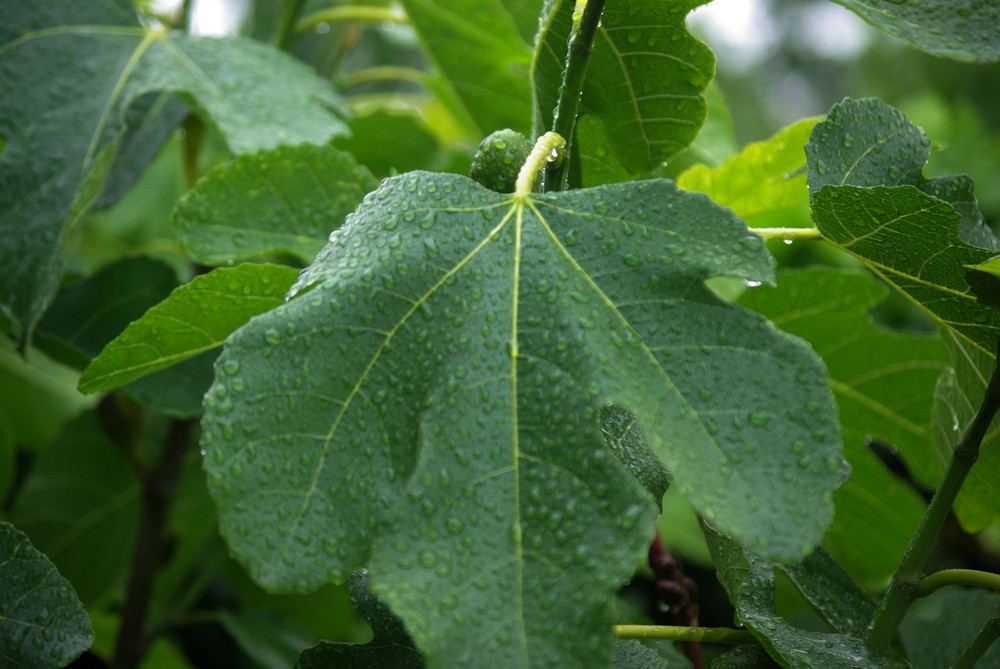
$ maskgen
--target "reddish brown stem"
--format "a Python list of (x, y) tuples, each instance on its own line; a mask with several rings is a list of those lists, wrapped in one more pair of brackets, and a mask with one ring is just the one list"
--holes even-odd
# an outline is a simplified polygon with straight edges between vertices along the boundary
[[(681, 571), (679, 563), (666, 546), (657, 530), (648, 552), (648, 562), (655, 576), (656, 582), (655, 588), (659, 599), (668, 609), (671, 624), (675, 625), (695, 627), (699, 626), (698, 588), (696, 583)], [(683, 650), (695, 669), (703, 669), (700, 641), (684, 641), (682, 645)]]

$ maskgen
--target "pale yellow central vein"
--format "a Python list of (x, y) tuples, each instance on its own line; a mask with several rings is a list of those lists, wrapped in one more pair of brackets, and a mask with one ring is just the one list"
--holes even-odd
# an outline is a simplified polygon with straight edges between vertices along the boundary
[(512, 531), (515, 544), (515, 563), (516, 574), (515, 597), (522, 651), (524, 655), (523, 667), (529, 665), (523, 603), (524, 574), (523, 569), (523, 546), (520, 507), (519, 472), (520, 461), (518, 403), (518, 309), (524, 206), (525, 198), (517, 199), (516, 208), (511, 319), (510, 351), (511, 365), (511, 397), (513, 492), (514, 516)]

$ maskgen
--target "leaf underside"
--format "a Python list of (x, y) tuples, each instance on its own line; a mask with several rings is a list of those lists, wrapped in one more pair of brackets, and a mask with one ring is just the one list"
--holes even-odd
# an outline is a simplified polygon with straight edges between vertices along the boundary
[(612, 454), (599, 427), (602, 409), (610, 402), (626, 409), (640, 421), (647, 447), (709, 522), (773, 558), (795, 561), (817, 544), (830, 522), (832, 492), (840, 480), (840, 436), (822, 364), (802, 342), (781, 333), (759, 316), (719, 301), (701, 282), (710, 275), (729, 274), (756, 281), (772, 281), (771, 261), (760, 239), (729, 211), (663, 180), (525, 197), (496, 194), (461, 176), (414, 173), (386, 180), (347, 221), (292, 290), (290, 303), (257, 318), (231, 336), (219, 361), (203, 424), (206, 472), (220, 511), (221, 532), (257, 581), (270, 588), (306, 590), (367, 564), (376, 592), (391, 606), (433, 665), (459, 666), (486, 652), (506, 666), (564, 666), (611, 654), (609, 599), (649, 541), (654, 508), (650, 495)]
[(929, 53), (962, 61), (981, 62), (994, 62), (1000, 59), (1000, 9), (993, 0), (965, 0), (958, 4), (951, 0), (923, 0), (917, 3), (907, 3), (896, 0), (834, 0), (850, 9), (879, 29)]

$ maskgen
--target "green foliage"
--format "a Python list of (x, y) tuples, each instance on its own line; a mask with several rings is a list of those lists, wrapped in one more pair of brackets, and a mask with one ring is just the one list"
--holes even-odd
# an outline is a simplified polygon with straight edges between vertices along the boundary
[(81, 654), (93, 641), (93, 634), (85, 611), (70, 585), (56, 570), (52, 563), (30, 543), (26, 536), (8, 523), (0, 523), (0, 572), (4, 585), (0, 592), (0, 636), (3, 640), (0, 656), (6, 666), (16, 669), (29, 669), (64, 666)]
[(835, 0), (882, 30), (928, 52), (964, 61), (993, 62), (1000, 60), (1000, 10), (992, 0), (970, 0), (958, 6), (947, 0), (927, 0), (917, 3), (908, 3), (897, 0)]
[[(966, 591), (935, 596), (910, 611), (935, 560), (977, 567), (994, 557), (999, 506), (996, 365), (999, 246), (967, 176), (924, 176), (934, 143), (900, 111), (877, 99), (847, 100), (739, 151), (733, 137), (745, 118), (714, 83), (715, 54), (687, 30), (688, 13), (703, 2), (524, 0), (403, 0), (398, 8), (254, 0), (241, 37), (192, 36), (185, 2), (172, 17), (137, 13), (130, 1), (0, 3), (0, 208), (0, 515), (0, 601), (0, 665), (65, 666), (92, 645), (83, 661), (125, 668), (207, 666), (322, 667), (610, 667), (644, 669), (686, 666), (699, 638), (713, 667), (891, 668), (972, 664), (997, 634), (996, 598)], [(962, 60), (998, 60), (996, 9), (984, 0), (961, 4), (842, 1), (870, 22), (926, 51)], [(728, 606), (679, 572), (689, 559), (714, 568)], [(881, 324), (914, 304), (938, 326), (918, 335)], [(952, 507), (962, 529), (982, 536), (934, 543)], [(705, 619), (745, 626), (745, 630), (690, 628), (699, 604)], [(680, 564), (649, 542), (664, 527)], [(958, 571), (970, 584), (994, 587), (996, 575)], [(808, 206), (815, 228), (774, 227), (803, 217)], [(747, 644), (730, 652), (709, 649), (707, 639)], [(840, 265), (791, 270), (806, 257)]]
[(305, 262), (311, 261), (322, 247), (324, 240), (378, 183), (365, 166), (358, 165), (353, 157), (330, 146), (306, 145), (284, 147), (242, 156), (209, 172), (178, 205), (172, 214), (172, 222), (180, 241), (196, 261), (209, 265), (218, 265), (283, 252), (291, 254)]
[[(164, 91), (181, 94), (222, 131), (234, 152), (245, 152), (286, 143), (323, 142), (347, 129), (333, 111), (344, 109), (339, 97), (302, 65), (250, 40), (223, 40), (173, 34), (141, 27), (124, 6), (62, 1), (43, 5), (10, 1), (2, 6), (5, 19), (0, 52), (0, 85), (11, 93), (0, 104), (0, 133), (8, 140), (0, 157), (0, 211), (6, 223), (0, 229), (0, 263), (6, 268), (0, 287), (0, 300), (13, 318), (13, 330), (23, 348), (59, 285), (65, 232), (93, 205), (108, 177), (109, 170), (128, 127), (129, 108), (144, 95)], [(263, 87), (260, 72), (270, 72)]]

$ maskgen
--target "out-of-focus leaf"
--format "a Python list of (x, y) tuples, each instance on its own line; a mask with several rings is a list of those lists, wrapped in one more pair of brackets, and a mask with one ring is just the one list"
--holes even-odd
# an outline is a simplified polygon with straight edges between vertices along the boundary
[(384, 603), (370, 592), (368, 575), (366, 571), (352, 573), (350, 579), (350, 594), (352, 606), (371, 626), (373, 633), (372, 640), (364, 644), (335, 643), (326, 641), (303, 651), (295, 665), (295, 669), (325, 669), (329, 667), (342, 667), (346, 669), (382, 669), (386, 667), (397, 669), (422, 669), (426, 666), (423, 657), (416, 648), (400, 620), (396, 618)]
[[(870, 654), (862, 637), (844, 633), (818, 633), (794, 626), (778, 615), (775, 609), (775, 579), (772, 565), (750, 554), (725, 537), (706, 528), (706, 537), (716, 565), (718, 577), (736, 610), (736, 619), (753, 633), (770, 656), (782, 666), (797, 669), (905, 669), (910, 665), (893, 657), (877, 657)], [(849, 594), (845, 602), (857, 602), (858, 609), (851, 625), (871, 612), (871, 601), (858, 599)], [(850, 612), (839, 609), (834, 617), (845, 624)], [(823, 598), (835, 598), (835, 592), (825, 592)], [(816, 588), (817, 584), (808, 583), (804, 586), (808, 589)], [(803, 571), (802, 575), (809, 579), (809, 571)], [(823, 587), (831, 582), (827, 581), (817, 587)]]
[(0, 337), (0, 421), (16, 444), (39, 450), (55, 438), (66, 422), (85, 409), (94, 405), (97, 400), (81, 395), (76, 389), (80, 373), (51, 360), (40, 351), (31, 350), (27, 361), (16, 351), (13, 344), (5, 337)]
[(173, 291), (167, 299), (149, 310), (108, 345), (86, 368), (80, 380), (80, 390), (86, 393), (116, 388), (147, 374), (160, 370), (221, 346), (228, 335), (255, 315), (276, 307), (283, 302), (283, 295), (296, 279), (297, 271), (293, 268), (275, 265), (246, 264), (230, 268), (220, 268), (199, 277)]
[(993, 0), (968, 0), (958, 3), (948, 0), (921, 0), (915, 3), (896, 0), (834, 0), (850, 9), (879, 29), (929, 53), (962, 61), (981, 62), (994, 62), (1000, 59), (1000, 9)]
[(608, 601), (651, 539), (653, 507), (650, 496), (612, 455), (600, 430), (600, 410), (611, 401), (637, 416), (650, 449), (696, 508), (733, 535), (778, 559), (795, 561), (814, 547), (830, 522), (833, 489), (841, 482), (840, 435), (825, 371), (809, 347), (754, 314), (717, 299), (702, 283), (711, 274), (732, 274), (755, 281), (772, 281), (771, 261), (761, 240), (728, 210), (662, 180), (537, 195), (494, 193), (461, 176), (417, 173), (386, 180), (350, 218), (290, 292), (290, 302), (255, 319), (228, 339), (208, 395), (202, 435), (209, 485), (219, 507), (221, 533), (255, 578), (269, 588), (307, 589), (368, 564), (374, 585), (431, 661), (456, 666), (487, 654), (506, 666), (606, 659), (613, 653)]
[(977, 265), (996, 255), (998, 241), (983, 223), (975, 204), (970, 181), (965, 177), (924, 178), (921, 173), (931, 142), (899, 112), (879, 100), (847, 100), (833, 107), (826, 120), (816, 125), (806, 149), (813, 218), (825, 239), (855, 256), (940, 321), (993, 356), (1000, 327), (1000, 312), (977, 301), (965, 280), (966, 266)]
[(526, 133), (531, 122), (529, 72), (532, 51), (521, 37), (517, 22), (501, 0), (402, 0), (402, 4), (432, 59), (440, 69), (483, 136), (496, 129), (508, 127)]
[(786, 128), (765, 141), (751, 144), (717, 168), (713, 169), (705, 165), (695, 165), (677, 178), (678, 187), (706, 193), (717, 203), (730, 207), (739, 215), (745, 218), (786, 208), (808, 200), (805, 170), (806, 161), (803, 148), (814, 126), (820, 119), (805, 119)]
[(168, 92), (140, 97), (125, 111), (126, 133), (120, 142), (116, 156), (100, 195), (93, 205), (97, 209), (104, 208), (118, 201), (140, 177), (158, 154), (169, 136), (191, 110), (180, 99)]
[[(950, 667), (972, 641), (980, 626), (999, 612), (1000, 597), (994, 592), (970, 588), (948, 588), (934, 593), (914, 606), (903, 621), (900, 630), (909, 657), (914, 667)], [(1000, 666), (1000, 644), (994, 643), (975, 666), (984, 668)]]
[(173, 212), (172, 223), (180, 240), (196, 261), (210, 265), (218, 265), (278, 252), (288, 252), (307, 262), (312, 260), (325, 243), (329, 235), (378, 183), (368, 169), (358, 165), (353, 157), (328, 145), (306, 145), (283, 147), (239, 157), (207, 174), (181, 201)]
[(250, 40), (181, 35), (140, 27), (126, 3), (62, 0), (39, 3), (5, 0), (0, 7), (5, 22), (0, 32), (0, 88), (7, 92), (0, 100), (0, 135), (7, 140), (0, 161), (0, 266), (5, 267), (0, 283), (0, 301), (14, 318), (22, 349), (58, 287), (62, 271), (63, 239), (67, 229), (89, 209), (100, 195), (127, 129), (129, 107), (149, 94), (167, 92), (182, 94), (223, 133), (232, 151), (243, 152), (302, 142), (324, 143), (345, 131), (341, 101), (324, 80), (287, 55)]
[(189, 419), (201, 417), (203, 410), (203, 398), (211, 383), (214, 373), (213, 365), (219, 351), (213, 349), (199, 354), (168, 367), (141, 377), (120, 387), (121, 391), (145, 407), (174, 418)]
[(134, 472), (121, 450), (108, 439), (93, 412), (88, 412), (68, 425), (63, 433), (36, 462), (15, 501), (10, 517), (54, 563), (74, 587), (85, 604), (90, 605), (123, 581), (131, 558), (139, 512), (139, 486)]
[(62, 577), (51, 562), (31, 544), (25, 535), (8, 523), (0, 522), (0, 579), (4, 584), (0, 592), (0, 664), (11, 669), (39, 669), (65, 666), (87, 649), (93, 641), (93, 632), (85, 610), (69, 583)]
[[(239, 611), (221, 611), (220, 616), (220, 623), (248, 657), (252, 658), (255, 664), (263, 669), (286, 669), (294, 664), (304, 648), (314, 645), (318, 641), (291, 621), (273, 611), (261, 610), (243, 610)], [(328, 663), (327, 667), (345, 667), (341, 664)], [(396, 667), (396, 664), (385, 664), (384, 667)]]
[[(376, 109), (366, 114), (358, 113), (351, 122), (352, 137), (338, 138), (334, 145), (348, 152), (380, 178), (412, 170), (432, 168), (439, 149), (438, 142), (429, 130), (426, 124), (417, 114), (383, 109)], [(371, 141), (371, 137), (378, 137), (380, 141)]]
[(149, 258), (126, 258), (104, 268), (82, 281), (62, 289), (40, 323), (36, 344), (51, 356), (82, 370), (103, 348), (132, 322), (139, 319), (146, 311), (166, 298), (177, 285), (177, 278), (172, 268), (160, 261)]
[(784, 330), (808, 340), (829, 368), (830, 384), (838, 403), (845, 439), (845, 455), (853, 470), (850, 480), (834, 494), (836, 517), (824, 545), (863, 583), (877, 584), (893, 573), (927, 505), (911, 488), (893, 475), (865, 444), (870, 437), (897, 448), (920, 481), (933, 489), (941, 474), (939, 455), (933, 446), (932, 422), (933, 388), (949, 359), (939, 337), (895, 332), (874, 325), (867, 311), (885, 298), (888, 291), (869, 275), (815, 269), (781, 274), (777, 288), (762, 287), (744, 292), (738, 302), (763, 314)]
[[(714, 53), (686, 30), (685, 16), (704, 0), (687, 0), (667, 3), (630, 0), (606, 5), (595, 41), (582, 97), (582, 114), (594, 116), (598, 124), (581, 121), (574, 150), (579, 152), (584, 170), (582, 184), (589, 186), (651, 171), (693, 142), (706, 118), (705, 89), (714, 76)], [(551, 127), (567, 51), (574, 5), (573, 0), (553, 0), (546, 5), (532, 72), (534, 101), (533, 130), (537, 136)]]
[[(941, 376), (935, 389), (934, 420), (934, 435), (939, 465), (939, 478), (943, 474), (959, 438), (980, 407), (988, 380), (996, 363), (995, 359), (949, 330), (942, 328), (942, 334), (952, 362), (952, 368)], [(978, 532), (1000, 521), (1000, 482), (996, 474), (1000, 469), (1000, 425), (995, 422), (983, 437), (978, 458), (965, 481), (952, 507), (964, 529), (969, 532)]]

